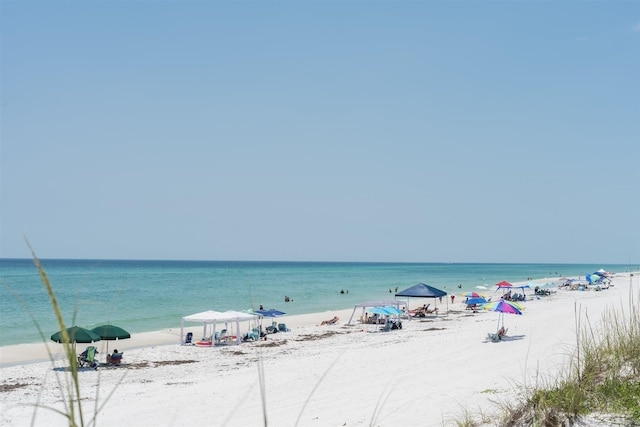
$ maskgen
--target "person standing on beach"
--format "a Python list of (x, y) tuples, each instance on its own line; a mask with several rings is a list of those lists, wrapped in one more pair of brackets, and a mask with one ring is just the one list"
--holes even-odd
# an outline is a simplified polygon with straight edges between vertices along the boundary
[(455, 295), (452, 294), (451, 296), (451, 300), (452, 304), (454, 303)]

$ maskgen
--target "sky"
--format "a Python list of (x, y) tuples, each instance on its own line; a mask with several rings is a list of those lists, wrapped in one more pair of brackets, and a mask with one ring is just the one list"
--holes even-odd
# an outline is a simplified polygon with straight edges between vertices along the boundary
[(640, 3), (633, 1), (591, 2), (559, 1), (162, 1), (113, 2), (45, 1), (0, 1), (0, 86), (1, 90), (0, 191), (0, 258), (30, 258), (28, 242), (40, 258), (411, 262), (640, 263)]

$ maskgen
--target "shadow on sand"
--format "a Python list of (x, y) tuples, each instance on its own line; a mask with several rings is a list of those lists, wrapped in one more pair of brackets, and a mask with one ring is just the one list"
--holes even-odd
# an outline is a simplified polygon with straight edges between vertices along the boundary
[(485, 338), (485, 342), (500, 343), (498, 342), (514, 341), (521, 340), (525, 338), (525, 335), (506, 335), (498, 339), (495, 336), (495, 334), (488, 334), (486, 340)]

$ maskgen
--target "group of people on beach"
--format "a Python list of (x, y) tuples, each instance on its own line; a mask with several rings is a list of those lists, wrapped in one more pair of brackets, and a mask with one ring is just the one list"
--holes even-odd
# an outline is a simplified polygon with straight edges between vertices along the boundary
[[(85, 350), (78, 355), (78, 363), (79, 367), (84, 367), (85, 365), (93, 369), (97, 370), (98, 366), (97, 354), (99, 354), (99, 352), (95, 346), (88, 346)], [(115, 348), (112, 354), (107, 354), (106, 359), (106, 365), (120, 365), (122, 359), (123, 353), (119, 351)]]

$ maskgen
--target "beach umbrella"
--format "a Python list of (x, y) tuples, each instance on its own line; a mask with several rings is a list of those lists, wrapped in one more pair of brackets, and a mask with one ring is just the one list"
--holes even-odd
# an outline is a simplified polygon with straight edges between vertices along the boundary
[(525, 307), (523, 305), (516, 302), (510, 301), (503, 299), (499, 299), (501, 300), (486, 303), (483, 308), (490, 311), (494, 311), (502, 313), (521, 315)]
[(500, 322), (502, 319), (502, 324), (504, 327), (504, 314), (507, 313), (507, 314), (522, 315), (522, 311), (524, 310), (524, 306), (520, 304), (507, 300), (501, 299), (501, 300), (484, 304), (483, 308), (487, 310), (492, 311), (499, 312), (500, 314), (498, 318), (498, 329), (500, 326)]
[(482, 295), (477, 293), (478, 292), (467, 292), (462, 294), (462, 297), (471, 298), (476, 298), (483, 297)]
[(131, 338), (130, 333), (123, 329), (117, 326), (105, 324), (94, 328), (91, 331), (97, 335), (103, 340), (107, 340), (107, 354), (108, 352), (108, 341), (114, 340), (127, 339)]
[(264, 317), (277, 317), (281, 316), (286, 315), (286, 313), (272, 308), (273, 309), (265, 310), (257, 310), (253, 313), (255, 313)]
[[(69, 338), (69, 342), (73, 344), (74, 352), (76, 343), (89, 343), (96, 342), (101, 340), (100, 336), (96, 334), (90, 330), (77, 326), (73, 326), (65, 330)], [(63, 331), (59, 331), (51, 335), (51, 340), (58, 343), (64, 343)]]
[(472, 297), (474, 298), (470, 298), (464, 302), (466, 303), (464, 304), (470, 305), (479, 304), (483, 304), (487, 303), (486, 299), (483, 297)]
[[(265, 310), (257, 310), (253, 313), (260, 315), (259, 316), (264, 318), (267, 317), (274, 318), (286, 315), (286, 313), (272, 308), (271, 309)], [(271, 324), (272, 325), (267, 327), (267, 332), (269, 332), (270, 328), (276, 328), (276, 329), (273, 329), (274, 333), (277, 329), (276, 327), (277, 323), (274, 319)], [(260, 328), (262, 328), (262, 323), (260, 320)]]
[(502, 281), (498, 283), (495, 285), (499, 288), (503, 288), (512, 287), (512, 284), (506, 281)]

